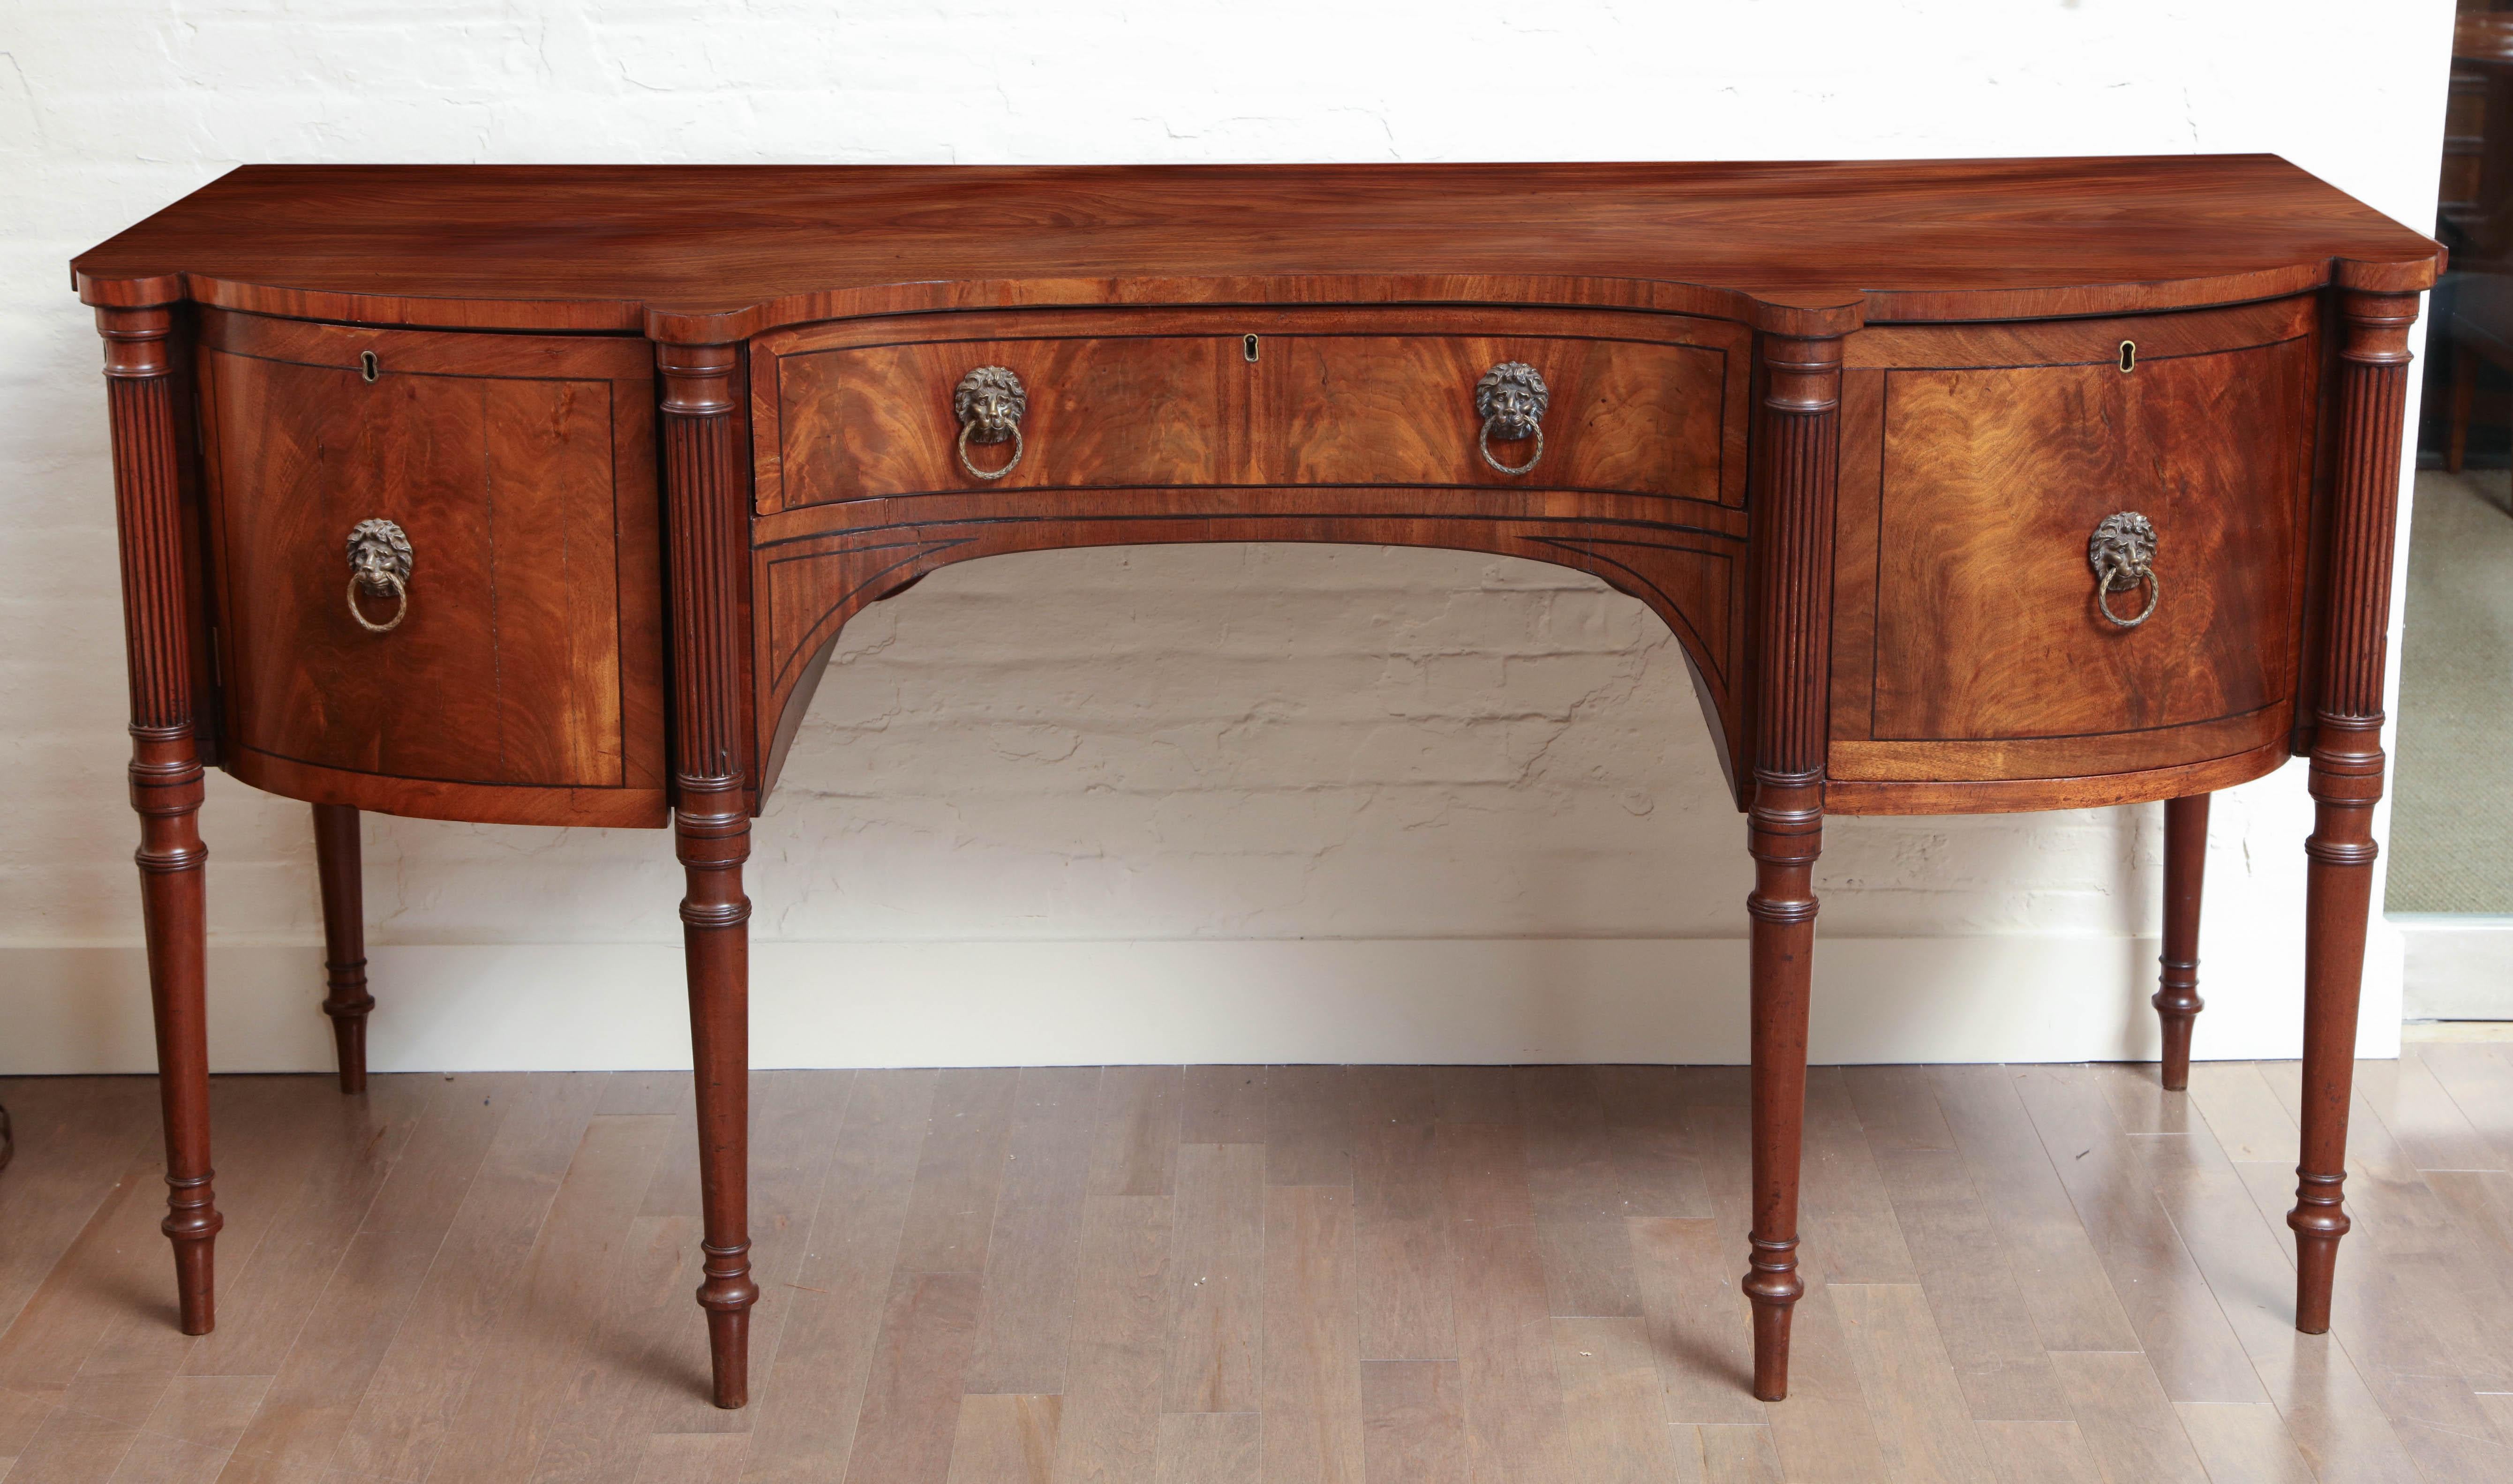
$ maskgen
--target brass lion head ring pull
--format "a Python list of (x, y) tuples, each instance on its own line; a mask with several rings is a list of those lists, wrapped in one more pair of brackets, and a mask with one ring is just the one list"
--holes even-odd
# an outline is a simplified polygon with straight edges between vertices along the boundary
[[(2126, 511), (2105, 517), (2097, 526), (2089, 543), (2088, 560), (2096, 576), (2096, 604), (2104, 618), (2122, 629), (2138, 627), (2153, 614), (2160, 600), (2160, 581), (2153, 567), (2158, 532), (2143, 514)], [(2110, 595), (2134, 591), (2143, 585), (2147, 594), (2144, 605), (2133, 616), (2124, 616), (2114, 610)]]
[[(1025, 390), (1017, 375), (1007, 368), (987, 365), (966, 373), (955, 390), (952, 408), (961, 427), (956, 446), (959, 463), (972, 477), (988, 481), (1002, 479), (1020, 463), (1025, 449), (1018, 425), (1027, 408)], [(1013, 446), (1011, 457), (995, 469), (980, 468), (969, 457), (971, 444), (993, 445), (1010, 441)]]
[[(380, 635), (400, 627), (409, 613), (409, 584), (414, 563), (413, 545), (401, 527), (389, 520), (372, 519), (360, 522), (347, 536), (346, 553), (351, 571), (346, 599), (351, 616), (364, 630)], [(395, 605), (390, 620), (379, 623), (370, 619), (360, 605), (362, 597), (393, 600)]]
[[(1487, 465), (1503, 475), (1523, 475), (1534, 470), (1543, 455), (1544, 445), (1540, 422), (1549, 405), (1549, 392), (1540, 373), (1532, 366), (1514, 361), (1496, 364), (1478, 380), (1474, 393), (1475, 411), (1483, 420), (1477, 448)], [(1504, 464), (1493, 454), (1490, 445), (1496, 436), (1505, 443), (1533, 439), (1536, 447), (1526, 462), (1516, 465)]]

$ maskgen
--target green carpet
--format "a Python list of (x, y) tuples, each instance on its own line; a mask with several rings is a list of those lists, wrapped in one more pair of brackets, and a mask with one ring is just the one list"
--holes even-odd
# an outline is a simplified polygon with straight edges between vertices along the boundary
[(2414, 483), (2386, 909), (2393, 912), (2513, 914), (2513, 516), (2506, 509), (2512, 477), (2503, 471), (2472, 471), (2461, 476), (2420, 471)]

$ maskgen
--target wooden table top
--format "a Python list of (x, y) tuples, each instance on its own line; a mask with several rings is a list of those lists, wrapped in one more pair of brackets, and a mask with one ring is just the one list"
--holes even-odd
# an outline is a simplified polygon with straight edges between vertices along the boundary
[(77, 287), (89, 302), (128, 306), (190, 299), (238, 309), (390, 324), (636, 332), (682, 343), (733, 340), (773, 326), (851, 314), (1015, 304), (1445, 301), (1579, 303), (1724, 314), (1780, 332), (1838, 333), (1872, 320), (2030, 318), (2223, 303), (2339, 285), (2399, 292), (2430, 286), (2443, 256), (2439, 246), (2274, 155), (1901, 162), (1068, 167), (793, 166), (244, 166), (73, 260)]

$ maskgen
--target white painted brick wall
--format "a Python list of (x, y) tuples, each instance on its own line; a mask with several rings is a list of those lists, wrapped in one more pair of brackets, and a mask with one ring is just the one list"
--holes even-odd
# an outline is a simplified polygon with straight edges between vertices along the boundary
[[(70, 254), (241, 161), (1023, 161), (1813, 157), (2274, 149), (2413, 224), (2432, 219), (2451, 9), (2448, 0), (2063, 0), (1381, 4), (858, 3), (43, 3), (0, 0), (0, 1070), (126, 1065), (145, 1055), (120, 729), (124, 707), (103, 416), (91, 324), (65, 289)], [(830, 987), (761, 1036), (798, 1060), (982, 1057), (985, 1040), (952, 1035), (1016, 958), (957, 969), (945, 944), (1074, 940), (1059, 1005), (1084, 1027), (1033, 1055), (1163, 1055), (1227, 1044), (1247, 1010), (1220, 995), (1147, 1040), (1089, 982), (1147, 940), (1705, 940), (1740, 934), (1748, 869), (1682, 662), (1655, 619), (1579, 573), (1475, 554), (1276, 546), (1056, 552), (947, 568), (852, 627), (755, 840), (756, 933), (785, 943), (780, 971)], [(1963, 994), (2075, 996), (2054, 1047), (2069, 1055), (2134, 1052), (2145, 1026), (2134, 941), (2154, 931), (2158, 810), (1836, 823), (1819, 877), (1829, 952), (1817, 1034), (1840, 996)], [(668, 981), (678, 878), (662, 834), (482, 828), (377, 819), (368, 826), (369, 897), (379, 964), (379, 1056), (522, 1066), (548, 1053), (449, 1018), (502, 944), (580, 943), (512, 988), (604, 1014), (593, 949), (651, 943), (638, 973)], [(2268, 1051), (2292, 1041), (2305, 805), (2296, 768), (2221, 801), (2212, 863), (2206, 1051)], [(218, 940), (301, 949), (318, 934), (303, 809), (215, 778), (205, 818)], [(1466, 1040), (1341, 1037), (1332, 1005), (1268, 1054), (1602, 1054), (1645, 1030), (1540, 966), (1451, 986), (1460, 1003), (1514, 1004), (1517, 1030)], [(299, 953), (220, 987), (225, 1065), (311, 1065), (325, 1045)], [(1645, 954), (1725, 1020), (1741, 1025), (1728, 950), (1676, 942)], [(884, 1042), (846, 1021), (869, 995), (910, 996), (924, 1022)], [(1937, 980), (1856, 944), (1914, 936), (1954, 942)], [(2385, 935), (2375, 948), (2367, 1047), (2383, 1047), (2399, 952)], [(1920, 1054), (2016, 1054), (1953, 1023)], [(2039, 983), (1957, 983), (1962, 963), (2029, 962)], [(667, 1013), (619, 1061), (681, 1056)], [(896, 968), (895, 989), (849, 979), (873, 942)], [(1961, 942), (1994, 938), (2025, 958), (1964, 958)], [(1842, 1029), (1836, 1055), (1886, 1044)], [(1545, 1037), (1589, 1015), (1589, 1040)]]

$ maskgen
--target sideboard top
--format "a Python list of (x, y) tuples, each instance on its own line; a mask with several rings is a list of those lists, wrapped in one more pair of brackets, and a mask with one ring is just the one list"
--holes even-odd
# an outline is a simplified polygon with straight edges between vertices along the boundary
[(248, 311), (389, 324), (642, 332), (678, 343), (737, 339), (774, 326), (857, 314), (1031, 304), (1450, 301), (1615, 305), (1732, 316), (1779, 332), (1835, 333), (1870, 321), (2033, 318), (2226, 303), (2338, 285), (2390, 292), (2429, 288), (2443, 258), (2439, 246), (2274, 155), (1825, 163), (1053, 167), (805, 166), (245, 166), (74, 259), (75, 284), (88, 302), (128, 307), (190, 299)]

